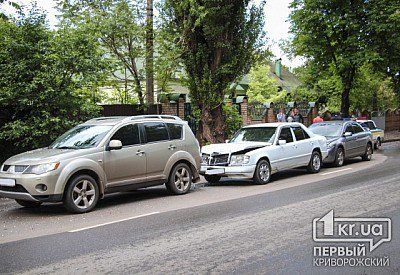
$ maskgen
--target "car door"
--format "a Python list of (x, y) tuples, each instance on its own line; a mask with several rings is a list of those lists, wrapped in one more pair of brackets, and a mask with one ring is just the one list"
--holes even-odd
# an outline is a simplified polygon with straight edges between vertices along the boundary
[(165, 180), (168, 175), (164, 175), (164, 172), (167, 162), (177, 149), (177, 140), (170, 142), (168, 130), (164, 122), (158, 121), (160, 122), (148, 122), (142, 123), (142, 127), (146, 142), (144, 149), (146, 153), (147, 167), (146, 171), (147, 179), (150, 181)]
[(368, 132), (363, 129), (358, 123), (353, 123), (352, 127), (353, 125), (354, 134), (356, 138), (357, 149), (357, 153), (358, 155), (362, 155), (364, 154), (366, 150), (366, 146), (368, 141)]
[(104, 151), (104, 166), (106, 173), (108, 184), (110, 186), (116, 186), (136, 183), (146, 181), (146, 156), (143, 151), (143, 146), (140, 141), (138, 124), (129, 124), (121, 127), (113, 134), (110, 140), (120, 140), (122, 144), (122, 148), (120, 150)]
[(346, 157), (352, 157), (357, 156), (358, 152), (357, 151), (357, 146), (358, 148), (356, 137), (354, 134), (354, 132), (352, 124), (346, 124), (344, 128), (343, 134), (348, 132), (352, 134), (350, 136), (346, 136), (344, 137), (345, 145), (345, 153)]
[(313, 142), (310, 138), (310, 136), (306, 133), (302, 127), (298, 126), (293, 126), (292, 128), (295, 138), (295, 144), (297, 147), (296, 149), (298, 154), (297, 154), (296, 158), (299, 165), (300, 166), (307, 165), (310, 161), (313, 148)]
[[(294, 167), (296, 167), (298, 163), (296, 159), (298, 154), (297, 147), (294, 141), (293, 132), (289, 126), (285, 126), (280, 129), (280, 131), (277, 142), (277, 156), (278, 156), (276, 160), (269, 160), (277, 164), (275, 166), (278, 170), (282, 170)], [(279, 145), (279, 140), (285, 140), (287, 144)]]

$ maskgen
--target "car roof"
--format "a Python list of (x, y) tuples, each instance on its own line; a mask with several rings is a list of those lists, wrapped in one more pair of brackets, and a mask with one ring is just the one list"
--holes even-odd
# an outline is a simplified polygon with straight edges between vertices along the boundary
[(373, 120), (356, 120), (356, 122), (360, 123), (369, 122), (373, 122)]
[(244, 128), (249, 128), (266, 127), (271, 127), (288, 126), (300, 126), (303, 124), (296, 122), (276, 122), (272, 123), (264, 123), (248, 125), (243, 127)]
[(89, 125), (106, 125), (113, 126), (122, 123), (133, 121), (141, 122), (144, 121), (159, 121), (172, 122), (183, 123), (183, 120), (176, 116), (164, 115), (139, 115), (137, 116), (115, 116), (103, 117), (95, 118), (85, 122), (85, 123), (82, 124)]

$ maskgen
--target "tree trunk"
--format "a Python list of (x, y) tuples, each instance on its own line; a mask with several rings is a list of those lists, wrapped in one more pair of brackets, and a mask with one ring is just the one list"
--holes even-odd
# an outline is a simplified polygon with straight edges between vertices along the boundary
[(222, 105), (219, 105), (216, 109), (211, 110), (207, 107), (203, 108), (200, 120), (199, 127), (197, 134), (199, 140), (202, 145), (204, 145), (207, 143), (223, 143), (225, 140), (225, 126), (223, 114)]
[(146, 11), (147, 15), (146, 26), (146, 93), (147, 105), (154, 104), (154, 53), (153, 20), (153, 0), (147, 0), (147, 7)]
[(355, 76), (356, 69), (355, 68), (351, 68), (347, 70), (346, 71), (342, 77), (342, 83), (344, 87), (343, 92), (342, 90), (341, 105), (341, 113), (342, 117), (349, 117), (350, 115), (350, 111), (349, 113), (350, 107), (350, 93), (352, 89)]

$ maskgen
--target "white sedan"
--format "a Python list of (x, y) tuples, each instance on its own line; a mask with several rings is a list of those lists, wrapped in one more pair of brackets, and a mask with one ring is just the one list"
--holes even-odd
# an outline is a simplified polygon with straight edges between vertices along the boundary
[(226, 143), (207, 145), (202, 148), (202, 162), (200, 174), (204, 175), (205, 179), (210, 182), (217, 182), (223, 177), (228, 177), (244, 179), (251, 179), (257, 184), (264, 184), (268, 183), (272, 174), (282, 170), (299, 167), (307, 167), (307, 170), (312, 173), (319, 173), (322, 164), (322, 160), (327, 156), (327, 142), (326, 138), (315, 134), (308, 130), (303, 124), (297, 123), (268, 123), (246, 126), (240, 129), (230, 141)]

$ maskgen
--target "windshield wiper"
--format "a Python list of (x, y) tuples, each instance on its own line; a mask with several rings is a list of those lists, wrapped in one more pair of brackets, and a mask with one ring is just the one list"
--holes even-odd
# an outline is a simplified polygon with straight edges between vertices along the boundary
[(80, 149), (78, 147), (70, 146), (62, 146), (58, 147), (54, 147), (54, 149)]

